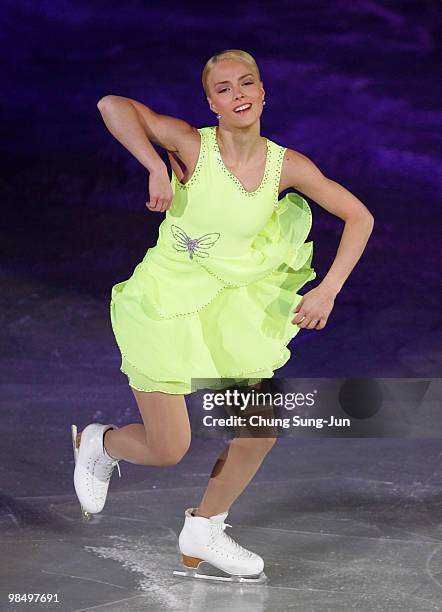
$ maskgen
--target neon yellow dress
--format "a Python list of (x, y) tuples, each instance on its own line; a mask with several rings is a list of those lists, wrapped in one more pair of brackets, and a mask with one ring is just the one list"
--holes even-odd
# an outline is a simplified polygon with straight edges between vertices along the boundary
[[(171, 185), (174, 195), (172, 204), (159, 227), (158, 240), (135, 268), (130, 278), (112, 286), (110, 313), (113, 331), (122, 356), (121, 370), (127, 377), (131, 387), (144, 391), (160, 391), (173, 394), (189, 394), (200, 388), (221, 388), (230, 384), (251, 384), (274, 375), (274, 370), (284, 365), (292, 355), (287, 345), (301, 329), (291, 322), (295, 315), (292, 311), (303, 296), (296, 293), (305, 283), (315, 278), (317, 274), (312, 267), (313, 241), (305, 242), (312, 224), (311, 210), (305, 199), (292, 191), (278, 201), (278, 189), (285, 148), (268, 139), (266, 166), (261, 184), (254, 192), (247, 192), (237, 177), (225, 168), (218, 146), (216, 126), (198, 128), (201, 138), (200, 153), (194, 173), (186, 184), (180, 183), (172, 169)], [(216, 383), (215, 379), (226, 381), (224, 385)]]

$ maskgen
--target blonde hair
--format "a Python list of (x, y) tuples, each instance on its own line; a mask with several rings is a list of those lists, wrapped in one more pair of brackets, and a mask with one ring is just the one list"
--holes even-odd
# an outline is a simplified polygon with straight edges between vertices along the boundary
[(207, 97), (209, 95), (208, 78), (211, 70), (215, 64), (224, 59), (232, 59), (241, 61), (251, 66), (253, 70), (257, 73), (259, 79), (261, 80), (259, 68), (255, 60), (252, 55), (245, 51), (237, 49), (228, 49), (220, 52), (212, 56), (205, 64), (202, 74), (202, 84)]

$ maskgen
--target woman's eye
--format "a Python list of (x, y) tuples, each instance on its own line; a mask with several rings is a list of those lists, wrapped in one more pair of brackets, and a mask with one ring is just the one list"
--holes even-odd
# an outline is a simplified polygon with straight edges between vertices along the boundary
[[(221, 93), (227, 90), (227, 88), (224, 88), (220, 90), (219, 89), (218, 93)], [(243, 83), (246, 85), (253, 84), (253, 82), (245, 82), (247, 83)]]

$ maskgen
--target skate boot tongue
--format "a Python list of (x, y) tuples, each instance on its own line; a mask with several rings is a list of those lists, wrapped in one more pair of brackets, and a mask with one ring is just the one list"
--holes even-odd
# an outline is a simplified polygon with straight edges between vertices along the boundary
[(227, 511), (217, 515), (211, 516), (210, 519), (211, 522), (216, 524), (223, 523), (226, 518), (227, 518), (228, 513)]

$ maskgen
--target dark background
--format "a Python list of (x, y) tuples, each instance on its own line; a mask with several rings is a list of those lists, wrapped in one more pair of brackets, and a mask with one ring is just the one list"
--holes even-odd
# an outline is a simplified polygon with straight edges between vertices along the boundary
[[(120, 373), (120, 354), (112, 333), (109, 309), (111, 286), (127, 278), (155, 240), (163, 215), (146, 210), (148, 172), (108, 133), (95, 104), (107, 93), (136, 98), (159, 112), (183, 118), (197, 127), (216, 124), (200, 82), (203, 65), (212, 54), (230, 48), (244, 49), (256, 57), (267, 94), (261, 125), (262, 134), (311, 158), (323, 172), (360, 198), (375, 217), (375, 227), (362, 257), (339, 294), (324, 330), (301, 330), (291, 344), (293, 358), (277, 372), (277, 377), (441, 377), (440, 261), (441, 184), (440, 29), (442, 11), (440, 1), (336, 0), (220, 3), (81, 1), (4, 1), (0, 9), (3, 130), (2, 155), (0, 338), (1, 370), (0, 525), (2, 532), (4, 590), (19, 592), (60, 592), (67, 610), (78, 610), (112, 600), (119, 610), (183, 610), (183, 602), (202, 600), (201, 608), (241, 610), (265, 608), (241, 591), (210, 591), (207, 601), (193, 584), (171, 584), (171, 569), (178, 560), (176, 540), (186, 506), (197, 504), (219, 452), (214, 440), (197, 438), (180, 466), (166, 470), (123, 463), (121, 479), (114, 475), (107, 508), (93, 525), (82, 525), (72, 482), (71, 422), (80, 428), (93, 421), (121, 425), (141, 419), (125, 376)], [(231, 513), (244, 546), (266, 552), (266, 566), (274, 588), (265, 603), (275, 612), (298, 609), (393, 609), (439, 610), (441, 565), (440, 542), (440, 439), (282, 439)], [(313, 215), (314, 266), (318, 277), (302, 290), (303, 294), (322, 280), (335, 256), (344, 223), (309, 200)], [(440, 413), (440, 385), (429, 393), (434, 415)], [(434, 436), (440, 438), (440, 425), (434, 422)], [(426, 420), (423, 438), (430, 437)]]
[[(201, 85), (201, 70), (211, 54), (227, 48), (244, 48), (257, 58), (268, 101), (261, 120), (261, 134), (310, 157), (328, 177), (340, 182), (362, 200), (375, 217), (375, 227), (364, 254), (338, 296), (327, 326), (322, 330), (302, 330), (290, 347), (306, 343), (280, 374), (318, 376), (348, 375), (433, 376), (440, 374), (441, 317), (435, 292), (440, 280), (440, 103), (440, 67), (437, 40), (441, 18), (440, 3), (430, 2), (243, 2), (224, 7), (206, 4), (78, 1), (3, 3), (3, 114), (5, 118), (2, 153), (2, 271), (9, 299), (2, 310), (7, 329), (6, 359), (39, 351), (39, 358), (67, 363), (85, 342), (88, 351), (81, 356), (91, 363), (107, 358), (107, 377), (118, 376), (119, 355), (111, 331), (107, 305), (112, 285), (128, 277), (149, 246), (155, 245), (158, 227), (164, 215), (146, 210), (148, 173), (107, 130), (95, 105), (104, 94), (117, 94), (140, 100), (158, 112), (182, 118), (198, 127), (216, 124)], [(343, 222), (309, 200), (313, 214), (314, 266), (319, 276), (302, 293), (323, 279), (336, 253)], [(49, 328), (62, 313), (59, 328), (51, 334)], [(72, 339), (64, 323), (77, 330)], [(99, 334), (102, 344), (89, 343)]]

